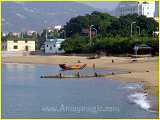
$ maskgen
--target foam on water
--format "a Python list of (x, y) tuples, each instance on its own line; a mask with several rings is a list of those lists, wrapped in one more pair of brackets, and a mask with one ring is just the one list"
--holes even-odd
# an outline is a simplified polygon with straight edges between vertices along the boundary
[(144, 88), (143, 87), (143, 84), (135, 83), (128, 83), (128, 84), (123, 87), (123, 88), (131, 90), (140, 89)]
[(143, 109), (147, 110), (148, 111), (149, 110), (151, 106), (150, 107), (150, 102), (147, 97), (147, 94), (145, 93), (135, 93), (128, 96), (128, 97), (131, 102), (136, 104), (142, 108)]

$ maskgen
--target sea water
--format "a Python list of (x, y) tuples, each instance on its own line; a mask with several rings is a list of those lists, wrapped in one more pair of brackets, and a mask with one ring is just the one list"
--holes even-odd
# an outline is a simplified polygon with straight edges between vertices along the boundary
[[(54, 65), (28, 64), (24, 64), (9, 63), (3, 64), (2, 81), (2, 116), (5, 118), (158, 118), (158, 112), (152, 112), (149, 110), (151, 106), (151, 102), (147, 93), (136, 91), (136, 89), (143, 89), (143, 85), (137, 84), (135, 83), (131, 84), (127, 84), (121, 81), (113, 80), (105, 78), (67, 78), (63, 79), (49, 78), (40, 78), (40, 76), (46, 74), (50, 75), (55, 74), (60, 72), (59, 67)], [(91, 74), (94, 72), (96, 72), (91, 69), (87, 68), (79, 72), (82, 74)], [(96, 70), (97, 74), (98, 73), (104, 74), (114, 72), (109, 70)], [(78, 71), (69, 71), (65, 72), (60, 71), (64, 74), (73, 74)]]

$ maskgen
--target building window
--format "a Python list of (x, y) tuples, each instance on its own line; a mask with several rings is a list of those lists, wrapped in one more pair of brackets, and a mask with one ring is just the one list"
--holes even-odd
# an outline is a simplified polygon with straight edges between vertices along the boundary
[(15, 40), (14, 39), (14, 43), (17, 43), (19, 41)]
[(25, 40), (25, 44), (26, 43), (29, 41)]
[(50, 47), (50, 50), (52, 50), (52, 47)]
[(18, 49), (18, 46), (16, 45), (12, 47), (15, 49)]
[(47, 45), (46, 45), (47, 47), (49, 46)]

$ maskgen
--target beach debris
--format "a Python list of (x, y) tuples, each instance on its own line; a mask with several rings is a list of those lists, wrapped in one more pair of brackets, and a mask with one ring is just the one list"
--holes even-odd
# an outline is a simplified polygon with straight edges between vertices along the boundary
[(81, 63), (80, 59), (79, 61), (78, 59), (77, 63)]
[(144, 83), (146, 81), (142, 80), (141, 79), (141, 83)]
[(100, 55), (98, 54), (94, 54), (96, 55), (92, 55), (88, 57), (86, 58), (88, 59), (99, 59), (100, 57)]
[(137, 62), (137, 59), (133, 59), (132, 62)]

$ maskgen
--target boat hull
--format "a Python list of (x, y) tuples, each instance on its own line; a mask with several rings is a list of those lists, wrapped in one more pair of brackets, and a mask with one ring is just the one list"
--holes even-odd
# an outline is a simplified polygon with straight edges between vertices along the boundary
[(63, 64), (59, 64), (59, 67), (64, 70), (77, 70), (85, 68), (87, 64), (81, 64), (71, 65)]

